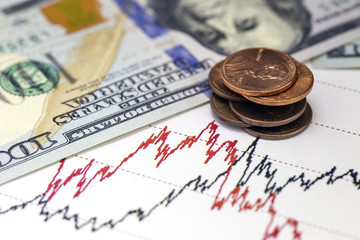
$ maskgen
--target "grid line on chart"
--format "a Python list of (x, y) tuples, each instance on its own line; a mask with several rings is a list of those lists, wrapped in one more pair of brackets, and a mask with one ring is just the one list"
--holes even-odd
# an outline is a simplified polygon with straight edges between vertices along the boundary
[[(182, 188), (183, 186), (173, 183), (160, 179), (148, 176), (148, 175), (143, 174), (133, 171), (128, 170), (123, 168), (119, 168), (119, 170), (135, 175), (142, 177), (158, 182), (174, 187), (178, 188)], [(95, 160), (94, 161), (94, 162), (99, 164), (107, 166), (113, 168), (115, 168), (115, 166), (108, 164)], [(208, 196), (212, 198), (215, 198), (215, 196), (210, 194), (205, 193), (192, 190), (193, 191), (197, 193), (201, 193), (203, 195)], [(90, 159), (89, 158), (78, 155), (73, 155), (76, 157), (90, 161)], [(189, 190), (188, 188), (187, 190)]]
[[(267, 157), (268, 160), (293, 167), (308, 171), (319, 174), (321, 174), (323, 173), (317, 170), (312, 169), (305, 167), (304, 167), (294, 164), (279, 160), (275, 159), (276, 158)], [(190, 136), (185, 134), (174, 131), (172, 131), (173, 133), (178, 134), (182, 136), (190, 137)], [(265, 158), (266, 157), (259, 154), (250, 154), (253, 156), (261, 158)], [(159, 127), (154, 125), (147, 125), (149, 126), (158, 129), (163, 129)], [(350, 180), (348, 179), (340, 179), (343, 180), (350, 182)], [(206, 142), (206, 140), (199, 138), (199, 140)], [(247, 151), (241, 150), (239, 150), (243, 153)], [(215, 145), (220, 145), (217, 143), (215, 143)], [(249, 154), (248, 152), (247, 154)]]
[(332, 87), (343, 90), (356, 93), (360, 93), (360, 91), (356, 89), (351, 88), (342, 86), (340, 85), (335, 84), (326, 82), (324, 81), (316, 80), (314, 81), (323, 85), (325, 85), (331, 87)]
[[(332, 229), (313, 223), (307, 221), (301, 220), (300, 222), (303, 224), (315, 229), (322, 231), (328, 232), (332, 234), (337, 235), (348, 238), (354, 240), (360, 240), (360, 237), (355, 236), (351, 234), (337, 230)], [(137, 172), (131, 171), (124, 169), (119, 169), (126, 172), (132, 174), (152, 180), (158, 182), (172, 186), (179, 188), (183, 188), (183, 186), (163, 180), (145, 175)], [(189, 190), (195, 193), (212, 198), (212, 199), (216, 199), (216, 196), (197, 191), (193, 189), (186, 188), (183, 190)], [(93, 161), (101, 165), (105, 165), (114, 168), (116, 167), (96, 160)], [(78, 155), (73, 155), (76, 157), (89, 161), (92, 159)], [(287, 219), (292, 218), (290, 217), (282, 214), (278, 214), (278, 216), (282, 218)], [(262, 209), (258, 211), (266, 214), (266, 210)], [(185, 134), (181, 134), (182, 136), (186, 136)], [(277, 161), (283, 163), (282, 161)], [(293, 166), (295, 165), (290, 164)], [(317, 171), (312, 170), (315, 172)]]
[(16, 200), (21, 202), (25, 202), (25, 200), (17, 197), (15, 197), (11, 195), (4, 193), (0, 192), (0, 196), (1, 195), (8, 198)]
[(315, 122), (310, 122), (313, 124), (317, 126), (325, 127), (326, 128), (332, 130), (336, 130), (340, 132), (350, 134), (356, 136), (360, 136), (360, 133), (356, 133), (355, 131), (350, 131), (338, 128), (323, 124)]

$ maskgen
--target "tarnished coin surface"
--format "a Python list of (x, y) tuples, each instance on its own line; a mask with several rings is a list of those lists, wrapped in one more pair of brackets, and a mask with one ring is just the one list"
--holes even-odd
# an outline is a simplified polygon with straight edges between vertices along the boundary
[(230, 107), (232, 112), (236, 117), (245, 122), (253, 126), (266, 127), (272, 127), (284, 125), (293, 121), (299, 117), (303, 113), (305, 109), (307, 104), (305, 99), (293, 104), (282, 106), (265, 106), (250, 102), (230, 102)]
[(291, 87), (284, 91), (278, 94), (269, 96), (262, 97), (244, 96), (249, 100), (256, 103), (264, 105), (273, 106), (281, 106), (291, 104), (299, 101), (305, 98), (310, 92), (313, 86), (314, 80), (313, 75), (311, 71), (307, 66), (302, 63), (295, 61), (297, 66), (297, 79)]
[(210, 104), (212, 109), (217, 116), (223, 121), (235, 126), (240, 127), (249, 127), (250, 125), (240, 120), (233, 115), (230, 109), (229, 105), (229, 101), (220, 97), (213, 93), (210, 100)]
[(303, 114), (298, 118), (292, 122), (282, 126), (265, 128), (266, 127), (255, 127), (243, 128), (244, 131), (253, 136), (263, 138), (261, 139), (277, 140), (289, 138), (294, 136), (297, 135), (305, 130), (309, 125), (312, 119), (312, 112), (311, 108), (308, 103), (307, 106)]
[(222, 62), (217, 63), (211, 70), (209, 74), (209, 82), (210, 86), (215, 94), (227, 100), (239, 102), (248, 101), (247, 99), (240, 95), (230, 90), (224, 85), (223, 80), (220, 73), (221, 69), (221, 65), (222, 65), (224, 61), (220, 61)]
[(225, 59), (221, 69), (221, 73), (225, 86), (237, 93), (250, 96), (267, 96), (279, 93), (287, 89), (295, 82), (297, 73), (295, 61), (291, 57), (284, 53), (276, 50), (265, 48), (248, 48), (250, 49), (241, 50), (232, 54)]

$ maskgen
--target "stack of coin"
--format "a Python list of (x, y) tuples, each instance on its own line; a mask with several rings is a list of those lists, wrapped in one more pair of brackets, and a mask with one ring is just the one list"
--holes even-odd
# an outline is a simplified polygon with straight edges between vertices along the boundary
[(213, 110), (218, 117), (222, 120), (233, 125), (243, 128), (244, 131), (254, 136), (266, 139), (284, 139), (297, 135), (306, 129), (310, 123), (312, 118), (312, 111), (306, 100), (306, 96), (310, 93), (314, 80), (312, 72), (302, 63), (295, 60), (285, 53), (276, 50), (264, 48), (251, 48), (239, 51), (229, 56), (224, 60), (215, 65), (211, 70), (209, 76), (209, 82), (213, 92), (210, 103)]

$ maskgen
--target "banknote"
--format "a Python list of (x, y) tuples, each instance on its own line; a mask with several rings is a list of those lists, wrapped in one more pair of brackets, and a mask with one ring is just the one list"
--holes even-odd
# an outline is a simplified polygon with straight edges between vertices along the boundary
[(225, 1), (175, 0), (36, 0), (32, 1), (4, 1), (8, 4), (0, 4), (0, 107), (1, 111), (0, 126), (0, 184), (40, 168), (85, 149), (134, 130), (150, 123), (207, 102), (211, 93), (207, 79), (209, 71), (215, 63), (234, 51), (247, 47), (271, 47), (289, 52), (301, 60), (310, 58), (337, 45), (359, 36), (359, 0), (340, 1), (336, 4), (329, 0), (315, 1), (311, 0), (275, 1), (256, 0), (250, 1), (229, 0)]
[[(139, 5), (133, 6), (138, 8), (133, 20), (121, 9), (121, 5), (114, 1), (76, 0), (65, 0), (61, 1), (34, 1), (11, 6), (2, 10), (0, 54), (0, 107), (1, 111), (0, 126), (0, 183), (4, 182), (32, 171), (74, 153), (158, 120), (208, 101), (209, 87), (207, 80), (208, 71), (215, 63), (214, 56), (200, 50), (194, 51), (189, 47), (193, 43), (177, 37), (155, 22), (154, 18)], [(139, 28), (135, 19), (146, 20), (147, 25)]]
[(149, 5), (154, 11), (158, 19), (164, 26), (184, 32), (192, 36), (205, 46), (221, 54), (226, 55), (243, 48), (264, 46), (278, 49), (291, 54), (299, 60), (303, 61), (315, 56), (360, 36), (359, 28), (360, 22), (360, 0), (337, 1), (327, 0), (256, 0), (252, 1), (240, 0), (210, 0), (206, 1), (196, 0), (150, 0)]
[(344, 45), (328, 52), (325, 54), (319, 57), (317, 57), (311, 61), (312, 65), (313, 66), (317, 68), (334, 68), (332, 69), (341, 68), (360, 68), (360, 40), (358, 40)]

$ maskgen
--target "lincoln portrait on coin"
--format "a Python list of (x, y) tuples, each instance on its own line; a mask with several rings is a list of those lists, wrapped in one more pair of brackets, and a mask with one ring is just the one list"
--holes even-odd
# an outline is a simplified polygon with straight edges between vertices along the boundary
[(291, 53), (303, 40), (311, 30), (310, 15), (305, 8), (302, 0), (149, 0), (149, 6), (154, 12), (159, 22), (166, 27), (184, 32), (190, 35), (206, 47), (221, 54), (227, 55), (238, 50), (251, 47), (268, 47), (277, 49)]

